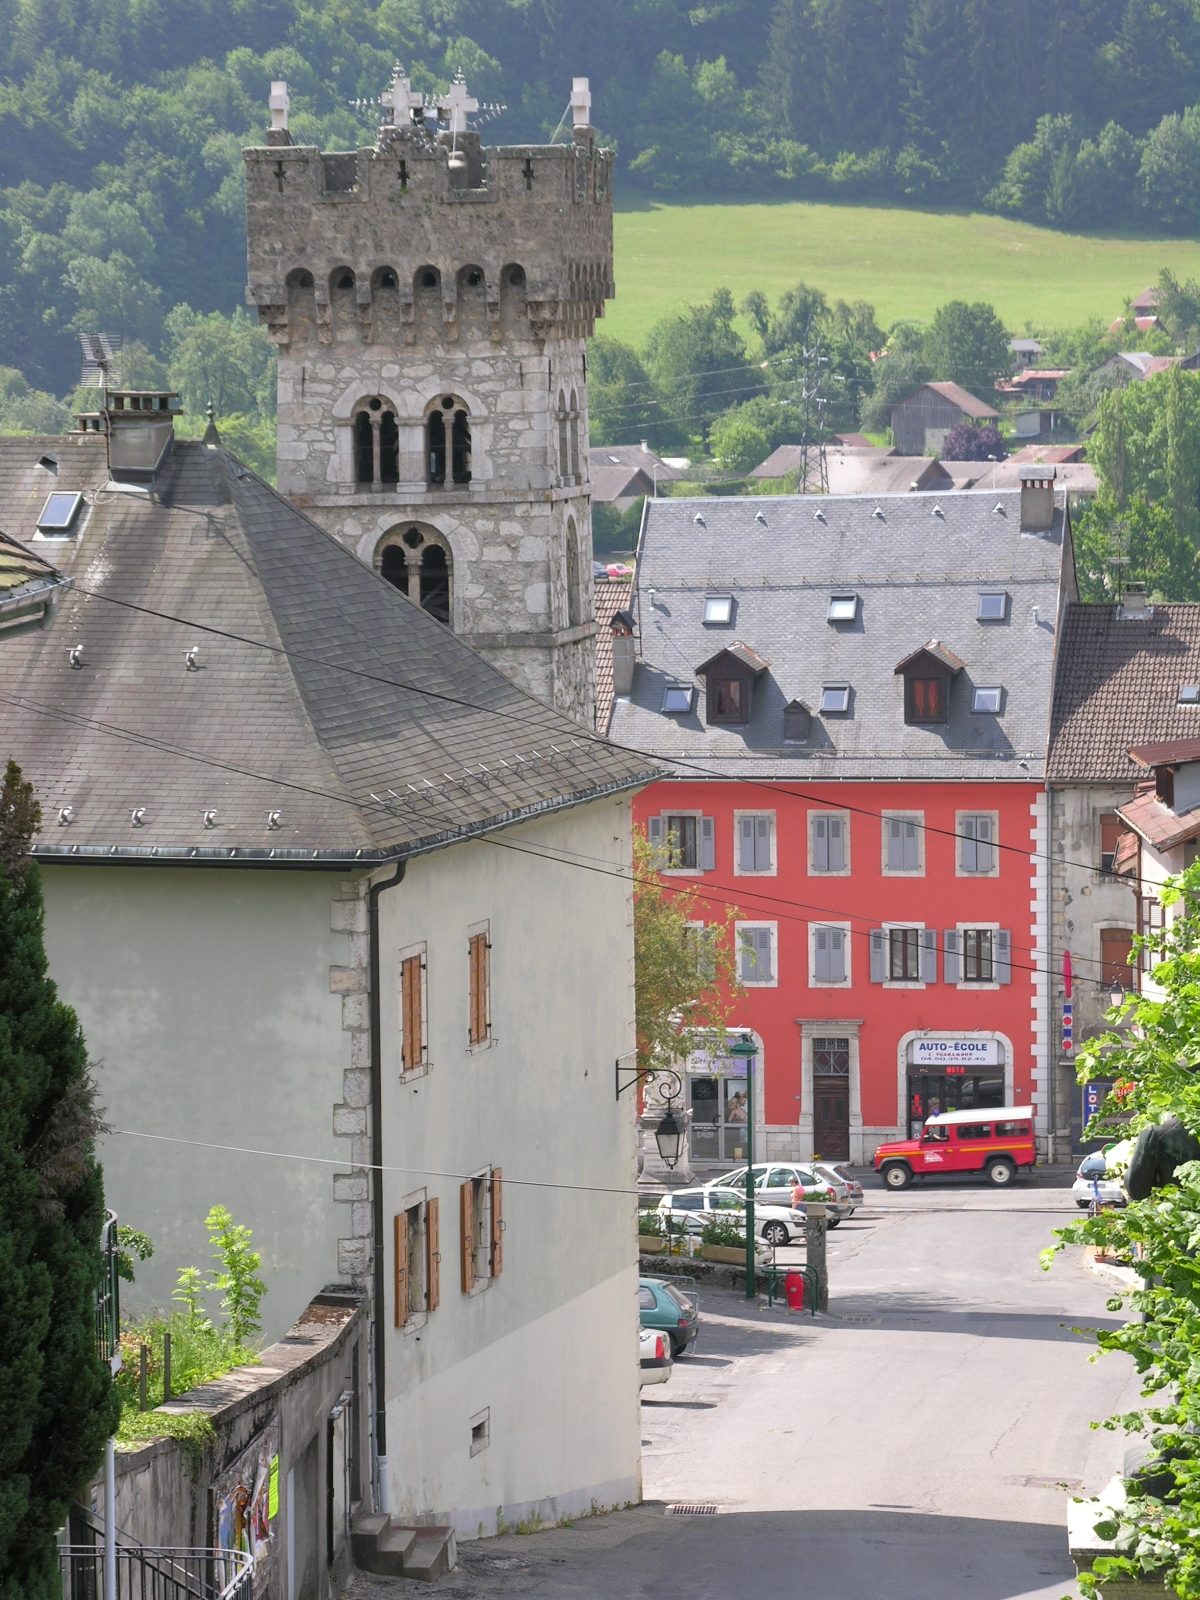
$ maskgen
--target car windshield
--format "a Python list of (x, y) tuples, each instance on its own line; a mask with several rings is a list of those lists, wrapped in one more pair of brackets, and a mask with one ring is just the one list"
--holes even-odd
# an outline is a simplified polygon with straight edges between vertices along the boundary
[(1078, 1172), (1078, 1176), (1083, 1178), (1100, 1177), (1104, 1176), (1106, 1171), (1106, 1161), (1103, 1152), (1095, 1152), (1085, 1157), (1081, 1163)]

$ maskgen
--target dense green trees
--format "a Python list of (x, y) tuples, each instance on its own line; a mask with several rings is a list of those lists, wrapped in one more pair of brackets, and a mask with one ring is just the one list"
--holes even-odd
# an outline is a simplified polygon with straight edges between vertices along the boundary
[(60, 1593), (55, 1537), (73, 1497), (100, 1463), (106, 1437), (116, 1428), (117, 1406), (108, 1369), (96, 1352), (95, 1298), (101, 1275), (100, 1236), (104, 1213), (101, 1177), (93, 1149), (97, 1118), (85, 1044), (74, 1012), (60, 1001), (47, 975), (39, 869), (29, 858), (30, 841), (38, 825), (38, 809), (30, 787), (10, 761), (0, 787), (0, 1190), (0, 1577), (1, 1600), (51, 1600)]

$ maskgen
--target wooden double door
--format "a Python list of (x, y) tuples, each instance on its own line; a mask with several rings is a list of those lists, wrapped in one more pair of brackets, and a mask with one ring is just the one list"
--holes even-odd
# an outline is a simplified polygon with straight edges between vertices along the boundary
[(818, 1156), (831, 1161), (849, 1159), (849, 1077), (814, 1077), (813, 1149)]

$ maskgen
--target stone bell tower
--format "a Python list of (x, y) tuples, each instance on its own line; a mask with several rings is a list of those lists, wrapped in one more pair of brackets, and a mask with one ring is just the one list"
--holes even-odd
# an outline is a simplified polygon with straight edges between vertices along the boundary
[(385, 95), (377, 142), (353, 152), (326, 152), (292, 142), (286, 84), (272, 84), (267, 145), (246, 150), (249, 299), (278, 347), (278, 487), (335, 535), (528, 691), (593, 725), (593, 627), (585, 342), (612, 292), (612, 154), (596, 146), (586, 79), (573, 81), (573, 140), (546, 146), (485, 148), (469, 120), (478, 107), (460, 78), (437, 100), (427, 103), (398, 68)]

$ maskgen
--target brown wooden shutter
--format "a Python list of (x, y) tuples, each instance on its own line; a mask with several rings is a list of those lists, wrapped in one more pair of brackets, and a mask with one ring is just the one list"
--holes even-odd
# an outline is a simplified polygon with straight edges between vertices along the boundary
[(460, 1185), (460, 1250), (462, 1291), (469, 1294), (473, 1288), (475, 1280), (474, 1255), (474, 1236), (475, 1220), (474, 1211), (473, 1180), (469, 1179)]
[(490, 1240), (491, 1272), (492, 1277), (498, 1277), (502, 1271), (503, 1261), (503, 1243), (502, 1170), (493, 1167), (490, 1180), (490, 1194), (491, 1202), (490, 1213), (491, 1236)]
[(1101, 870), (1108, 872), (1112, 870), (1115, 855), (1120, 838), (1125, 826), (1121, 818), (1115, 813), (1104, 813), (1100, 818), (1101, 850)]
[(409, 1318), (408, 1223), (407, 1214), (402, 1212), (394, 1216), (394, 1324), (396, 1328), (404, 1328)]
[(469, 943), (469, 1044), (474, 1045), (485, 1043), (488, 1035), (488, 937), (485, 932), (471, 936)]
[(440, 1258), (439, 1201), (434, 1198), (427, 1201), (426, 1212), (426, 1304), (429, 1311), (436, 1309), (440, 1302), (440, 1282), (439, 1278)]
[(419, 955), (408, 957), (402, 962), (401, 971), (402, 999), (402, 1067), (404, 1071), (411, 1070), (423, 1061), (422, 959)]
[(1124, 929), (1102, 929), (1100, 933), (1101, 953), (1101, 982), (1106, 986), (1120, 985), (1124, 988), (1130, 987), (1132, 983), (1130, 961), (1133, 939), (1132, 931)]

